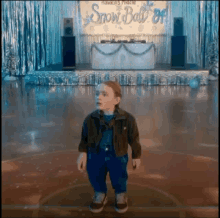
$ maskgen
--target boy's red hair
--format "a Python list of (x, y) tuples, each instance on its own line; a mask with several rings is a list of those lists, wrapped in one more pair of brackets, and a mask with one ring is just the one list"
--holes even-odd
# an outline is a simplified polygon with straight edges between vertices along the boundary
[[(111, 80), (103, 82), (101, 83), (105, 85), (106, 85), (112, 88), (112, 89), (114, 93), (115, 97), (119, 97), (122, 98), (121, 85), (116, 81), (109, 81)], [(119, 105), (120, 104), (115, 105), (118, 107)]]

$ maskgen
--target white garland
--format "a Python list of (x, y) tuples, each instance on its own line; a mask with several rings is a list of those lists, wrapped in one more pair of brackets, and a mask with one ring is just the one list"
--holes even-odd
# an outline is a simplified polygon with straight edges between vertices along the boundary
[(151, 46), (141, 53), (135, 53), (128, 49), (128, 47), (123, 43), (121, 43), (119, 47), (114, 51), (109, 53), (106, 53), (102, 51), (94, 44), (92, 45), (91, 50), (94, 46), (95, 49), (103, 55), (113, 55), (117, 53), (121, 48), (123, 46), (127, 52), (133, 55), (134, 55), (138, 56), (143, 55), (150, 51), (152, 47), (155, 49), (156, 49), (154, 44), (152, 42)]

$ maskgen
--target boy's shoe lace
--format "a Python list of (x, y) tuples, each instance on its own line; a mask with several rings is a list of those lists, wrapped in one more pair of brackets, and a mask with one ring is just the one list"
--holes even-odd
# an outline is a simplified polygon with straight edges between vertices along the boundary
[(128, 210), (128, 206), (127, 201), (126, 193), (118, 193), (120, 194), (116, 194), (115, 210), (119, 213), (124, 213)]
[(116, 198), (117, 204), (122, 204), (126, 203), (126, 198), (125, 193), (119, 193), (121, 194), (116, 194)]
[(105, 193), (97, 192), (96, 191), (93, 197), (93, 202), (96, 203), (102, 203), (105, 197)]
[(100, 213), (103, 209), (108, 200), (107, 199), (107, 194), (99, 192), (95, 192), (95, 193), (93, 197), (93, 202), (91, 203), (89, 208), (90, 210), (91, 211), (95, 213)]

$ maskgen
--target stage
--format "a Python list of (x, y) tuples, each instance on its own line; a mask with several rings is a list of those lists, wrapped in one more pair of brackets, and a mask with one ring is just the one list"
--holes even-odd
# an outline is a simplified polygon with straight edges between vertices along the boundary
[(91, 64), (84, 64), (76, 65), (75, 69), (67, 70), (62, 69), (62, 63), (59, 63), (42, 68), (36, 71), (29, 72), (25, 78), (25, 84), (42, 85), (97, 85), (103, 81), (110, 80), (117, 80), (122, 85), (149, 85), (147, 86), (156, 85), (189, 85), (190, 80), (194, 78), (198, 78), (200, 85), (207, 85), (209, 77), (209, 70), (199, 69), (196, 64), (187, 64), (185, 69), (172, 69), (169, 64), (156, 64), (155, 69), (151, 70), (128, 70), (116, 69), (112, 70), (110, 69), (100, 70), (93, 69)]
[[(45, 67), (35, 71), (35, 72), (42, 71), (70, 71), (68, 70), (63, 70), (62, 67), (62, 63), (57, 63), (59, 64), (48, 65), (50, 66)], [(173, 68), (172, 70), (170, 64), (157, 63), (156, 62), (155, 67), (154, 71), (155, 70), (175, 71), (174, 70)], [(96, 70), (96, 69), (94, 69), (92, 68), (92, 64), (88, 63), (85, 63), (81, 64), (77, 64), (75, 68), (75, 70)], [(185, 70), (202, 70), (204, 71), (206, 69), (201, 69), (195, 64), (186, 64), (186, 66)], [(152, 70), (148, 70), (144, 69), (146, 70), (138, 70), (141, 71), (152, 71)], [(109, 70), (107, 69), (103, 70), (97, 69), (98, 70), (100, 71), (104, 71)], [(117, 71), (121, 71), (121, 69), (116, 69)], [(135, 71), (133, 70), (125, 70), (128, 71)]]

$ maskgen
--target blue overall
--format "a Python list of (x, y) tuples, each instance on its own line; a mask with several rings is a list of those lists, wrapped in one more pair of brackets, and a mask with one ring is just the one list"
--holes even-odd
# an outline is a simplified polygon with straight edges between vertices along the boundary
[[(115, 195), (116, 194), (124, 192), (127, 192), (127, 181), (128, 177), (127, 168), (128, 158), (128, 154), (121, 157), (116, 156), (113, 144), (113, 128), (106, 128), (103, 132), (103, 136), (100, 142), (99, 147), (100, 145), (99, 153), (93, 153), (88, 150), (87, 157), (87, 171), (90, 182), (95, 192), (107, 193), (106, 178), (108, 171), (109, 173), (112, 186), (115, 191)], [(104, 115), (104, 120), (108, 123), (115, 115)]]

